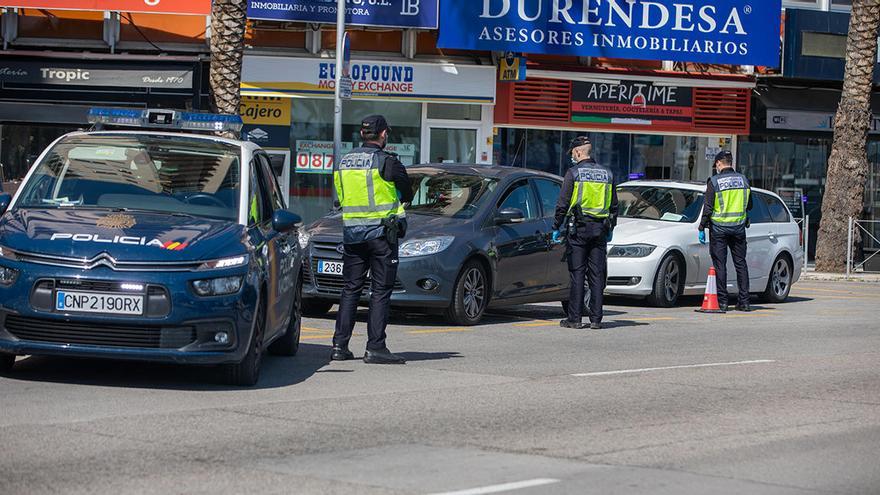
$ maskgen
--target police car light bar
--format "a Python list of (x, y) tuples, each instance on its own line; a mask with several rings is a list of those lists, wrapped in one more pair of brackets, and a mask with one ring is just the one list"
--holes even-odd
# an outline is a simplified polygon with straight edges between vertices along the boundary
[(88, 122), (94, 124), (134, 127), (199, 131), (227, 131), (240, 132), (243, 124), (241, 117), (237, 115), (189, 112), (181, 112), (173, 110), (153, 109), (97, 108), (90, 108), (88, 116)]

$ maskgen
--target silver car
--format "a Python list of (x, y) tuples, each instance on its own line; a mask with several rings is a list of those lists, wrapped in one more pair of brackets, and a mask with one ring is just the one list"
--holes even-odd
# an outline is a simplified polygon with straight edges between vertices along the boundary
[[(712, 265), (708, 247), (699, 243), (697, 236), (706, 187), (704, 183), (661, 181), (634, 181), (619, 185), (620, 217), (609, 249), (607, 294), (644, 297), (653, 305), (663, 307), (674, 306), (681, 295), (704, 294), (709, 269)], [(792, 284), (799, 279), (804, 261), (799, 226), (782, 200), (774, 193), (762, 189), (752, 188), (753, 208), (749, 213), (751, 225), (747, 230), (750, 288), (769, 302), (782, 302), (788, 297)], [(728, 287), (732, 292), (736, 286), (736, 273), (728, 256)]]

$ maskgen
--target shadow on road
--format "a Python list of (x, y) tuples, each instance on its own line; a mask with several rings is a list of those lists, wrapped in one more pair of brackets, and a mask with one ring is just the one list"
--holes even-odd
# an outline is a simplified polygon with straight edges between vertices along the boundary
[(239, 387), (222, 384), (223, 370), (215, 366), (189, 366), (170, 364), (77, 358), (30, 356), (17, 361), (12, 372), (6, 375), (6, 379), (39, 382), (48, 382), (95, 386), (200, 391), (255, 390), (285, 387), (305, 381), (329, 363), (330, 345), (301, 344), (296, 357), (264, 356), (260, 380), (254, 387)]
[(409, 361), (422, 361), (441, 360), (465, 357), (457, 352), (401, 352), (397, 354)]

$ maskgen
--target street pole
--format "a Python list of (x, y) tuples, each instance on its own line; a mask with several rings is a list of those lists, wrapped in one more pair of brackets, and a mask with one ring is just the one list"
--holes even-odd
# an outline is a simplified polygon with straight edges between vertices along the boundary
[(334, 103), (334, 143), (333, 166), (335, 170), (340, 157), (342, 137), (342, 109), (341, 86), (343, 64), (344, 48), (345, 16), (345, 0), (337, 0), (336, 44), (335, 82)]

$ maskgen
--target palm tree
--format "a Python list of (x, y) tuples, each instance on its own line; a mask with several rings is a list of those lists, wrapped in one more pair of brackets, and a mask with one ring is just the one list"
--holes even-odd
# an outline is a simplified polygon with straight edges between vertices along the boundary
[[(213, 0), (211, 26), (211, 58), (209, 75), (210, 97), (212, 110), (219, 113), (238, 114), (241, 99), (240, 88), (245, 32), (247, 20), (247, 0)], [(234, 132), (219, 133), (225, 137), (237, 137)]]
[(872, 115), (870, 103), (878, 47), (877, 38), (880, 21), (880, 0), (853, 0), (846, 52), (846, 65), (841, 99), (834, 123), (834, 139), (827, 172), (827, 179), (822, 206), (822, 217), (817, 241), (816, 260), (816, 271), (843, 273), (846, 267), (848, 217), (857, 217), (862, 213), (868, 166), (866, 143)]

